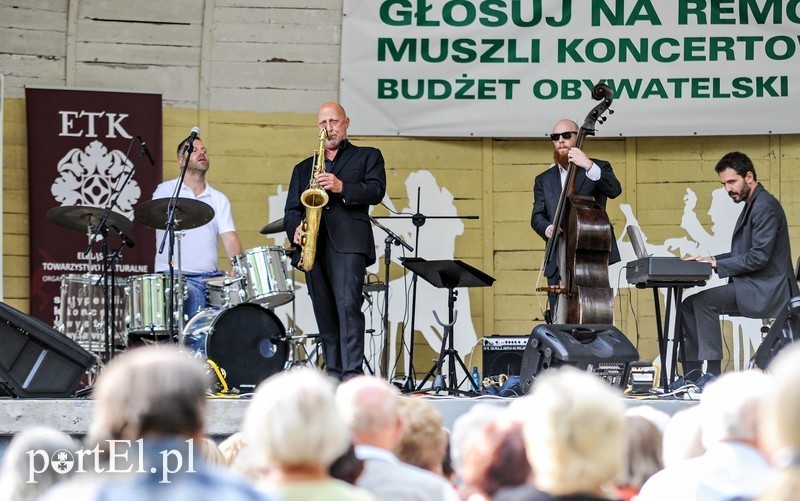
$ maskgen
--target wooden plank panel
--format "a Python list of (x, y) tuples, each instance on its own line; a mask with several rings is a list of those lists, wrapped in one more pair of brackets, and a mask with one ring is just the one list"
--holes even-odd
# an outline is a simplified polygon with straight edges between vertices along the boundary
[(285, 25), (273, 25), (266, 28), (261, 24), (240, 23), (215, 24), (212, 31), (213, 41), (215, 42), (276, 43), (290, 41), (302, 45), (306, 44), (315, 45), (322, 44), (339, 45), (341, 37), (341, 28), (340, 24), (317, 25), (309, 26), (289, 24)]
[(321, 104), (330, 101), (337, 101), (339, 92), (334, 88), (324, 90), (272, 89), (256, 88), (252, 89), (234, 88), (226, 88), (220, 89), (212, 87), (209, 103), (209, 107), (214, 110), (226, 110), (257, 111), (266, 113), (273, 112), (284, 112), (292, 110), (298, 113), (315, 113)]
[(530, 227), (531, 214), (533, 206), (534, 197), (532, 192), (506, 192), (502, 193), (495, 193), (493, 197), (493, 203), (495, 219), (496, 223), (515, 222), (526, 222), (531, 232), (533, 231)]
[(135, 22), (141, 25), (149, 22), (158, 25), (169, 25), (193, 23), (198, 24), (202, 22), (202, 9), (195, 0), (171, 0), (167, 2), (148, 2), (144, 5), (140, 2), (109, 2), (105, 0), (80, 0), (80, 17), (108, 20)]
[(252, 63), (281, 62), (323, 63), (338, 62), (340, 53), (339, 45), (323, 44), (297, 44), (286, 41), (273, 43), (239, 42), (230, 42), (216, 41), (213, 46), (212, 57), (214, 62), (248, 62)]
[(3, 40), (3, 52), (9, 54), (30, 55), (38, 57), (61, 58), (65, 57), (66, 49), (66, 40), (64, 31), (44, 31), (21, 28), (2, 28)]
[(520, 250), (525, 250), (530, 249), (532, 245), (537, 245), (540, 239), (530, 227), (529, 221), (523, 222), (509, 222), (499, 225), (495, 229), (495, 251)]
[(188, 62), (190, 66), (197, 66), (200, 59), (200, 46), (177, 46), (130, 44), (123, 44), (112, 41), (106, 42), (81, 42), (76, 45), (76, 61), (91, 63), (116, 63), (133, 66), (139, 65), (151, 67), (168, 66), (178, 66), (182, 67)]
[(31, 3), (26, 1), (14, 6), (6, 5), (0, 5), (0, 28), (24, 28), (35, 27), (36, 31), (66, 32), (66, 1), (52, 2), (52, 6), (41, 3), (34, 7)]
[(199, 91), (197, 85), (199, 76), (197, 70), (193, 68), (168, 67), (152, 68), (141, 66), (123, 66), (111, 64), (89, 64), (82, 62), (76, 62), (76, 78), (77, 86), (96, 88), (112, 88), (125, 89), (130, 88), (132, 82), (142, 82), (137, 84), (139, 90), (155, 93), (161, 93), (163, 101), (184, 102), (196, 102)]
[(283, 27), (288, 25), (315, 26), (319, 25), (326, 26), (340, 26), (341, 8), (336, 8), (331, 5), (326, 8), (309, 9), (305, 2), (299, 5), (295, 4), (292, 8), (263, 5), (257, 6), (240, 6), (230, 7), (217, 5), (214, 11), (214, 24), (259, 24), (263, 28), (277, 25)]
[(325, 90), (335, 88), (338, 84), (338, 62), (316, 63), (301, 63), (265, 62), (256, 64), (244, 62), (216, 62), (211, 69), (211, 85), (216, 88), (260, 88), (297, 89), (298, 87), (309, 90)]
[[(202, 10), (195, 9), (185, 11), (191, 13), (197, 13), (197, 19), (192, 20), (192, 24), (168, 24), (128, 23), (120, 21), (109, 21), (93, 19), (79, 16), (77, 28), (77, 42), (107, 42), (114, 41), (119, 44), (181, 46), (200, 46), (202, 28), (201, 23)], [(181, 64), (199, 64), (199, 61), (181, 61)]]
[[(297, 0), (215, 0), (216, 7), (260, 7), (283, 8), (297, 8)], [(303, 5), (310, 10), (313, 9), (323, 9), (341, 13), (341, 2), (335, 2), (333, 3), (329, 0), (304, 0)]]

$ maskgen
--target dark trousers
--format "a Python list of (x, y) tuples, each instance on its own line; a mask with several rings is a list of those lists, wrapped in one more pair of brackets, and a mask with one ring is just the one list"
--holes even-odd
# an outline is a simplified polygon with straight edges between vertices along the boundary
[(323, 353), (329, 376), (345, 380), (363, 373), (365, 318), (361, 308), (363, 300), (363, 287), (366, 268), (366, 255), (339, 253), (324, 244), (318, 246), (313, 270), (305, 274), (323, 347)]
[(686, 358), (688, 362), (711, 360), (721, 360), (723, 355), (722, 346), (722, 337), (720, 325), (720, 315), (740, 315), (736, 301), (735, 288), (733, 282), (725, 285), (705, 290), (684, 299), (681, 305), (682, 325)]

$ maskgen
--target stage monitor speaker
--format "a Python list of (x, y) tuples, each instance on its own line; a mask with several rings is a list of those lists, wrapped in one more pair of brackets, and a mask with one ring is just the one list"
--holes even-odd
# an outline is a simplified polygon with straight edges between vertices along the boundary
[(521, 372), (521, 389), (528, 394), (536, 378), (549, 369), (561, 366), (571, 366), (593, 373), (612, 385), (622, 388), (627, 385), (631, 364), (639, 359), (637, 350), (624, 334), (612, 325), (598, 324), (543, 324), (535, 327), (528, 340), (523, 357)]
[(766, 371), (769, 364), (778, 353), (786, 346), (796, 341), (800, 334), (800, 297), (793, 297), (781, 311), (775, 320), (756, 351), (751, 361), (750, 365)]
[(509, 376), (519, 376), (521, 373), (521, 368), (523, 355), (527, 341), (527, 336), (512, 336), (495, 335), (483, 339), (482, 350), (483, 369), (482, 372), (483, 377), (498, 376), (502, 374)]
[(84, 373), (95, 364), (95, 357), (76, 343), (43, 322), (25, 314), (4, 303), (0, 303), (0, 383), (0, 395), (16, 397), (51, 397), (62, 398), (70, 396), (77, 386)]

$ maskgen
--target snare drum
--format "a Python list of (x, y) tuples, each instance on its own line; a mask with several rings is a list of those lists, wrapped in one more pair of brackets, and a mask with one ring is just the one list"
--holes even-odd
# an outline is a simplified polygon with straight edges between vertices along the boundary
[[(171, 293), (169, 286), (170, 276), (166, 274), (149, 274), (129, 278), (125, 291), (127, 302), (127, 315), (126, 319), (129, 333), (144, 334), (168, 334), (169, 326), (166, 321), (169, 316), (169, 308)], [(177, 330), (178, 322), (180, 313), (179, 298), (175, 295), (173, 309), (173, 328)], [(182, 278), (182, 287), (178, 288), (186, 299), (186, 279)]]
[[(97, 275), (65, 275), (61, 278), (59, 314), (54, 323), (54, 328), (79, 344), (83, 348), (94, 353), (104, 353), (105, 349), (104, 298), (101, 276)], [(116, 341), (115, 346), (126, 346), (124, 286), (118, 282), (114, 288), (115, 320), (114, 337)]]
[(206, 302), (209, 307), (216, 308), (225, 308), (242, 303), (245, 299), (245, 294), (244, 290), (240, 288), (240, 283), (243, 279), (234, 279), (226, 278), (224, 279), (210, 281), (206, 283)]
[(224, 373), (225, 380), (229, 388), (236, 388), (243, 392), (252, 392), (259, 383), (268, 377), (283, 370), (288, 357), (288, 348), (284, 327), (274, 313), (256, 304), (245, 303), (225, 309), (203, 309), (189, 321), (183, 330), (183, 344), (204, 358), (213, 361)]
[(259, 247), (247, 250), (233, 258), (233, 270), (237, 277), (243, 278), (243, 285), (247, 301), (260, 304), (270, 308), (274, 308), (292, 301), (294, 297), (293, 285), (287, 273), (287, 260), (283, 247)]

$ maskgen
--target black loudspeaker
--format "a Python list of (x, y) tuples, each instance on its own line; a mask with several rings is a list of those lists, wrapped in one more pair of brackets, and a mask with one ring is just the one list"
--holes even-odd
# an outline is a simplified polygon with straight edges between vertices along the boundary
[(527, 336), (508, 336), (495, 335), (483, 339), (482, 352), (483, 368), (482, 373), (483, 377), (498, 376), (502, 374), (509, 376), (519, 376), (521, 373), (521, 368), (523, 355), (527, 341)]
[(637, 350), (624, 334), (612, 325), (590, 324), (583, 325), (573, 324), (543, 324), (535, 327), (528, 340), (523, 357), (521, 372), (521, 387), (524, 393), (528, 393), (536, 378), (548, 369), (566, 365), (590, 372), (597, 375), (610, 384), (621, 388), (627, 385), (631, 364), (639, 359)]
[(751, 365), (759, 368), (765, 370), (774, 357), (786, 346), (794, 342), (800, 335), (800, 297), (793, 297), (789, 301), (786, 307), (783, 308), (775, 320), (756, 351), (751, 361)]
[(84, 373), (95, 364), (95, 357), (75, 342), (46, 324), (3, 303), (0, 303), (0, 381), (0, 395), (16, 397), (68, 397), (75, 389)]

